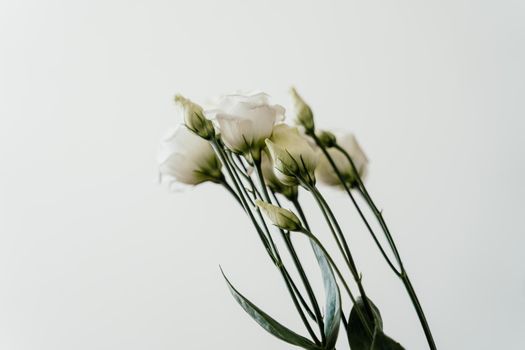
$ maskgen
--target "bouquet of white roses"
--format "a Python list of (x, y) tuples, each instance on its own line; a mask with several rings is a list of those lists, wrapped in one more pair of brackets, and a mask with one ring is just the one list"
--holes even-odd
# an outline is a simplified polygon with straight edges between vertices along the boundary
[[(285, 109), (279, 105), (271, 105), (265, 93), (225, 95), (212, 109), (205, 110), (197, 104), (179, 95), (175, 99), (184, 116), (184, 123), (162, 142), (159, 158), (159, 168), (162, 180), (174, 184), (196, 185), (209, 181), (222, 186), (234, 197), (243, 212), (250, 218), (258, 238), (289, 292), (289, 296), (305, 328), (306, 335), (300, 335), (277, 321), (247, 299), (225, 278), (233, 297), (250, 316), (267, 331), (282, 340), (305, 349), (334, 350), (342, 327), (351, 350), (404, 349), (401, 345), (385, 334), (379, 309), (367, 295), (360, 271), (353, 257), (348, 239), (334, 214), (317, 185), (317, 179), (330, 186), (336, 186), (345, 191), (370, 235), (388, 266), (404, 285), (417, 313), (430, 348), (436, 349), (429, 326), (389, 229), (381, 213), (370, 196), (363, 182), (367, 169), (367, 158), (353, 135), (349, 134), (338, 137), (328, 131), (317, 131), (311, 109), (293, 88), (291, 94), (294, 101), (296, 127), (284, 123)], [(309, 239), (322, 275), (324, 289), (323, 312), (320, 298), (312, 288), (309, 275), (302, 263), (304, 256), (297, 251), (292, 236), (303, 234)], [(313, 196), (318, 205), (320, 213), (326, 220), (328, 234), (312, 232), (299, 200), (303, 193)], [(387, 252), (354, 196), (361, 196), (375, 217), (393, 258)], [(334, 239), (338, 251), (330, 253), (322, 242), (327, 239)], [(331, 256), (336, 253), (344, 263), (339, 266)], [(292, 261), (296, 272), (292, 274), (285, 261)], [(294, 208), (294, 212), (282, 207), (283, 200)], [(278, 248), (277, 239), (281, 240), (285, 250)], [(353, 305), (343, 306), (343, 300), (350, 300)], [(283, 259), (283, 254), (289, 254), (290, 259)]]

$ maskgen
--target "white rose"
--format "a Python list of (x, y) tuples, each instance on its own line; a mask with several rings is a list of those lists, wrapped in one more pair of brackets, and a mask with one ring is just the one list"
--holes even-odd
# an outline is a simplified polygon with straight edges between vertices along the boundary
[(285, 124), (277, 124), (274, 129), (271, 138), (266, 140), (267, 145), (276, 171), (275, 172), (280, 181), (287, 185), (295, 185), (299, 183), (311, 185), (315, 185), (315, 177), (314, 173), (318, 162), (318, 153), (309, 143), (296, 127), (292, 127)]
[[(358, 174), (363, 180), (366, 175), (368, 163), (368, 160), (353, 134), (347, 134), (337, 138), (337, 143), (348, 153), (354, 164)], [(328, 148), (327, 150), (345, 181), (353, 187), (356, 183), (357, 177), (350, 163), (342, 152), (334, 148)], [(323, 153), (316, 171), (316, 174), (319, 180), (328, 185), (335, 186), (340, 186), (342, 185), (336, 173), (325, 155)]]
[(268, 95), (261, 93), (248, 95), (236, 94), (224, 96), (219, 100), (217, 108), (209, 112), (214, 114), (217, 121), (222, 140), (229, 149), (236, 153), (258, 157), (261, 149), (264, 145), (265, 139), (270, 137), (275, 123), (283, 119), (285, 110), (281, 105), (270, 105), (268, 99)]
[(196, 185), (206, 181), (219, 182), (223, 179), (221, 171), (221, 164), (209, 142), (195, 134), (184, 126), (180, 126), (170, 133), (167, 136), (161, 143), (158, 156), (160, 177), (162, 182), (166, 181), (172, 184), (176, 182), (191, 185)]

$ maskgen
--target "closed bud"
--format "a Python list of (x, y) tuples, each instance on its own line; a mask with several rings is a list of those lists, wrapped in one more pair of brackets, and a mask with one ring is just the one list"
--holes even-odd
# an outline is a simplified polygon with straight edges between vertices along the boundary
[(296, 121), (299, 125), (303, 126), (307, 134), (313, 133), (315, 129), (313, 114), (311, 109), (293, 87), (290, 90), (293, 101), (295, 109), (295, 117)]
[(322, 146), (329, 148), (335, 146), (336, 142), (337, 142), (336, 137), (334, 134), (328, 131), (321, 131), (317, 136)]
[(213, 124), (210, 120), (205, 117), (202, 107), (181, 95), (176, 95), (175, 100), (176, 104), (182, 108), (184, 118), (185, 126), (196, 134), (205, 139), (210, 140), (215, 136), (215, 130)]
[(276, 226), (284, 230), (293, 231), (302, 231), (303, 229), (300, 221), (298, 217), (291, 211), (268, 203), (257, 199), (256, 204), (265, 214), (272, 223)]

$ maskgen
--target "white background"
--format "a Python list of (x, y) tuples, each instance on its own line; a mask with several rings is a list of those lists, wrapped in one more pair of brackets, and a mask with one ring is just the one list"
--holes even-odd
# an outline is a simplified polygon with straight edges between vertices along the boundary
[[(290, 349), (267, 334), (245, 315), (229, 295), (218, 269), (220, 263), (239, 289), (279, 320), (305, 335), (278, 276), (266, 258), (249, 223), (222, 188), (206, 184), (188, 192), (172, 194), (156, 184), (156, 148), (164, 130), (178, 123), (172, 98), (176, 92), (197, 100), (238, 89), (262, 89), (273, 96), (275, 102), (288, 106), (287, 89), (293, 83), (313, 107), (319, 126), (354, 131), (371, 160), (368, 187), (385, 213), (422, 302), (440, 349), (525, 349), (525, 305), (524, 220), (525, 6), (523, 1), (87, 1), (2, 1), (0, 10), (0, 350), (177, 349)], [(401, 285), (389, 274), (345, 196), (335, 190), (323, 189), (348, 231), (369, 294), (382, 310), (386, 331), (409, 349), (425, 349), (425, 339)], [(307, 193), (302, 194), (307, 211), (320, 235), (328, 232)], [(311, 261), (312, 275), (318, 272)]]

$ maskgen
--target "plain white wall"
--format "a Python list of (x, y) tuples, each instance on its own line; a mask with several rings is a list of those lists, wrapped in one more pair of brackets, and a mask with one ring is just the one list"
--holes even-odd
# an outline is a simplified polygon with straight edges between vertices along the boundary
[[(217, 266), (221, 264), (237, 287), (278, 319), (304, 334), (278, 276), (259, 246), (249, 222), (222, 189), (209, 184), (184, 193), (171, 194), (155, 183), (157, 144), (166, 129), (178, 123), (172, 98), (178, 92), (196, 100), (238, 89), (262, 89), (274, 96), (274, 101), (288, 106), (287, 89), (293, 83), (310, 103), (321, 127), (354, 131), (371, 159), (369, 189), (384, 210), (426, 312), (440, 349), (525, 349), (525, 284), (523, 203), (525, 107), (525, 6), (523, 1), (50, 1), (3, 1), (0, 7), (0, 348), (8, 350), (157, 349), (290, 349), (267, 334), (245, 315), (228, 293)], [(425, 349), (425, 341), (415, 314), (400, 284), (390, 276), (343, 193), (323, 189), (347, 228), (370, 293), (383, 312), (386, 331), (410, 349)], [(307, 210), (318, 230), (326, 230), (313, 202), (304, 194)]]

